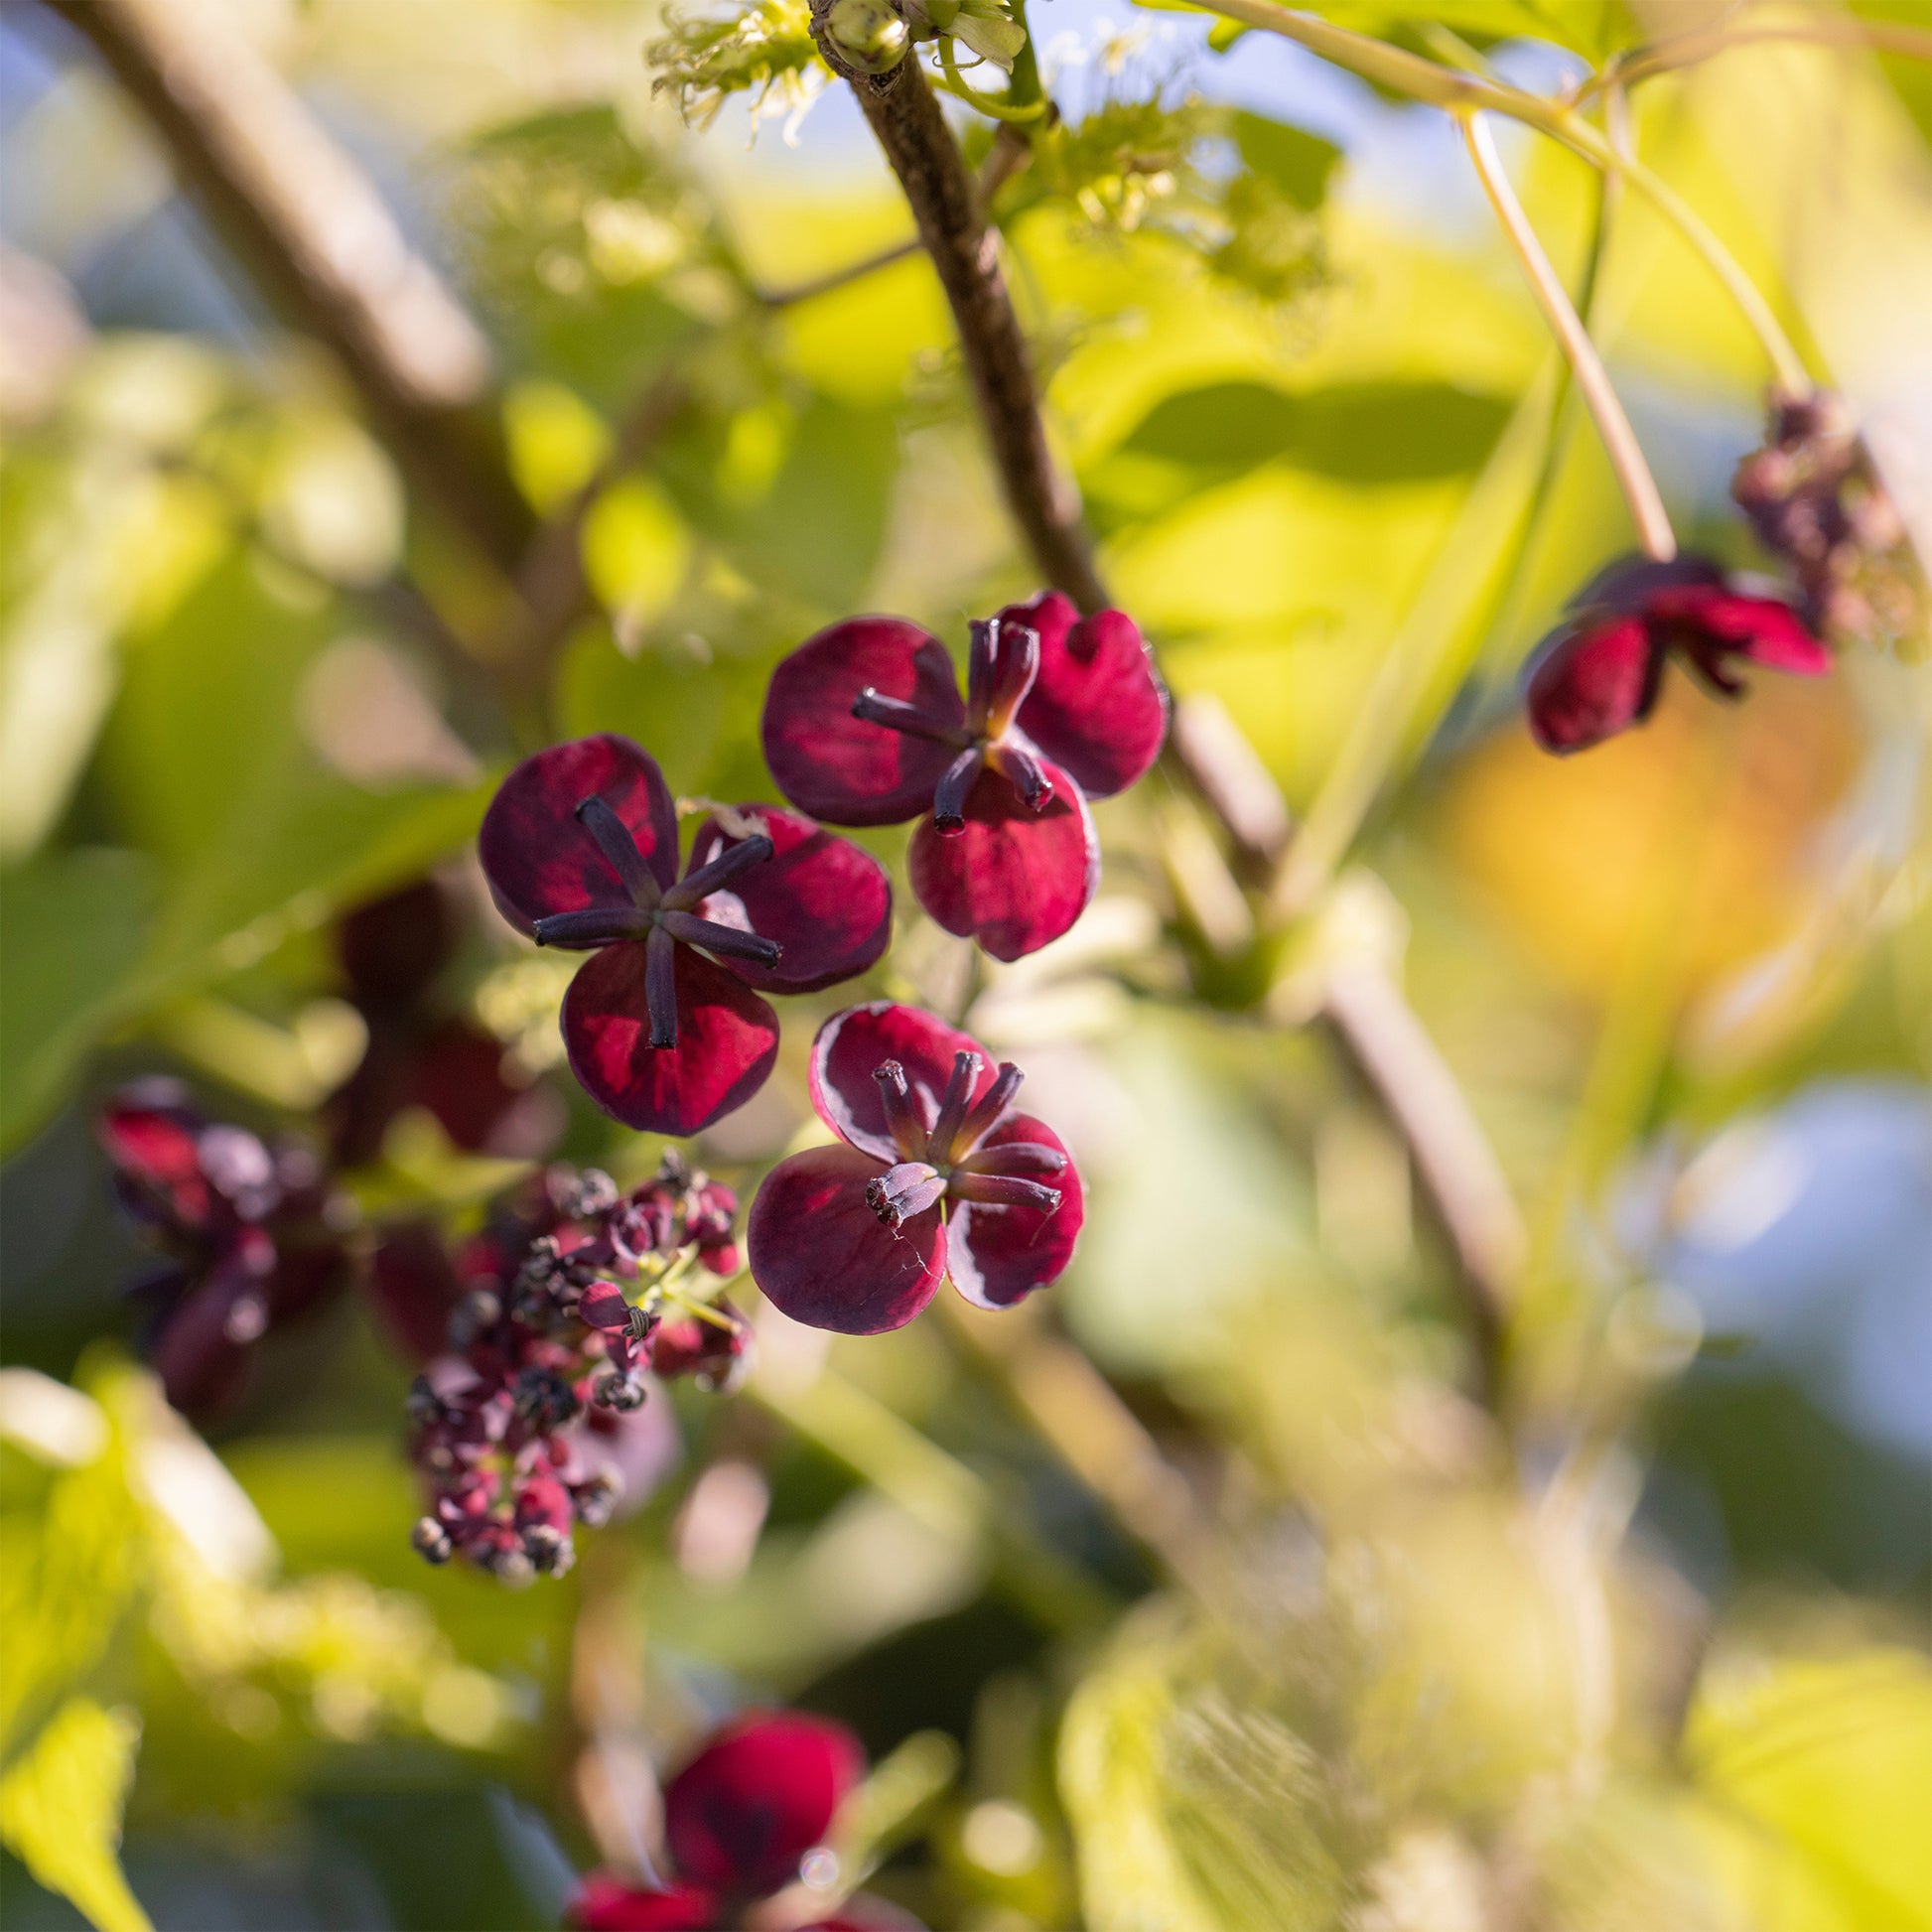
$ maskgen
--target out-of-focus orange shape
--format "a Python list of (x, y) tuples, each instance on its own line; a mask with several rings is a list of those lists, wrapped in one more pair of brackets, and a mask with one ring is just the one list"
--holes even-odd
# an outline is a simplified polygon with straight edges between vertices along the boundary
[(1608, 998), (1633, 944), (1662, 928), (1682, 994), (1691, 995), (1790, 933), (1804, 909), (1818, 827), (1845, 793), (1859, 763), (1863, 742), (1853, 706), (1841, 683), (1758, 675), (1744, 699), (1732, 705), (1706, 695), (1674, 664), (1649, 722), (1597, 747), (1561, 759), (1536, 749), (1521, 723), (1476, 751), (1450, 781), (1440, 824), (1451, 861), (1476, 883), (1532, 956), (1562, 984), (1596, 1001)]

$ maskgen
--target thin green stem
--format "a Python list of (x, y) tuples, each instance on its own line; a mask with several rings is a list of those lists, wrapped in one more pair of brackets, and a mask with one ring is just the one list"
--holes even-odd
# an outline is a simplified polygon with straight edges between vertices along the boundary
[(1572, 98), (1581, 105), (1611, 84), (1629, 85), (1659, 73), (1688, 67), (1745, 45), (1782, 42), (1863, 49), (1932, 64), (1932, 32), (1904, 24), (1821, 15), (1812, 21), (1749, 25), (1693, 32), (1621, 54), (1580, 84)]
[(1459, 71), (1361, 34), (1274, 4), (1274, 0), (1198, 0), (1206, 11), (1276, 34), (1380, 86), (1457, 114), (1495, 112), (1540, 130), (1605, 172), (1620, 170), (1678, 229), (1737, 303), (1762, 343), (1781, 383), (1807, 394), (1812, 386), (1803, 362), (1762, 296), (1715, 234), (1670, 187), (1639, 163), (1621, 158), (1601, 132), (1577, 112), (1572, 101), (1542, 97), (1485, 75)]
[(1763, 348), (1781, 386), (1799, 397), (1811, 394), (1814, 385), (1803, 358), (1760, 290), (1711, 228), (1673, 187), (1629, 153), (1616, 155), (1617, 170), (1666, 217), (1732, 298)]
[(1486, 122), (1475, 112), (1458, 116), (1469, 154), (1496, 215), (1571, 365), (1579, 389), (1588, 404), (1647, 555), (1667, 562), (1677, 554), (1677, 543), (1656, 484), (1620, 401), (1590, 338), (1540, 243), (1500, 164)]
[(1036, 100), (1020, 107), (981, 93), (965, 80), (957, 64), (950, 36), (940, 36), (937, 48), (947, 89), (980, 112), (1003, 122), (1026, 123), (1040, 119), (1046, 110), (1044, 100)]

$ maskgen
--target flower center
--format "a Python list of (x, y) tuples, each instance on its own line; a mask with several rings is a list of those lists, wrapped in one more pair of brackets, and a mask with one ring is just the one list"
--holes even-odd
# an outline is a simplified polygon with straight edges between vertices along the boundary
[(537, 944), (593, 949), (623, 941), (642, 941), (646, 948), (645, 992), (650, 1043), (655, 1048), (675, 1048), (679, 1035), (675, 977), (675, 947), (680, 943), (696, 946), (715, 956), (770, 967), (781, 958), (782, 947), (753, 931), (703, 917), (694, 909), (750, 870), (774, 856), (772, 839), (760, 833), (738, 841), (667, 889), (661, 889), (631, 830), (603, 797), (594, 794), (576, 806), (574, 817), (595, 842), (624, 891), (628, 904), (595, 906), (536, 919), (532, 929)]
[(946, 1089), (929, 1119), (925, 1096), (913, 1090), (899, 1061), (888, 1060), (875, 1069), (890, 1133), (901, 1159), (866, 1186), (867, 1201), (883, 1224), (893, 1228), (943, 1201), (962, 1200), (1001, 1205), (1026, 1205), (1051, 1213), (1060, 1203), (1061, 1191), (1033, 1175), (1058, 1176), (1068, 1165), (1064, 1153), (1038, 1143), (1015, 1142), (982, 1149), (982, 1145), (1006, 1116), (1024, 1077), (1017, 1065), (1002, 1063), (994, 1080), (976, 1102), (972, 1094), (984, 1061), (977, 1052), (959, 1051)]
[(1013, 729), (1015, 717), (1037, 676), (1040, 648), (1037, 632), (1030, 625), (997, 619), (972, 622), (965, 724), (961, 728), (915, 704), (883, 695), (868, 685), (851, 706), (854, 717), (956, 748), (957, 754), (936, 782), (933, 809), (935, 827), (941, 834), (956, 835), (964, 830), (966, 802), (983, 769), (989, 764), (1005, 776), (1032, 811), (1041, 811), (1053, 796), (1053, 786), (1031, 750)]

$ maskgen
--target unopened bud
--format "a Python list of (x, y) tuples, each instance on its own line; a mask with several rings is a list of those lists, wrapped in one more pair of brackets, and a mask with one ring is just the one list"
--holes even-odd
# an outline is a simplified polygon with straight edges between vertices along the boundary
[(425, 1516), (417, 1521), (412, 1530), (411, 1543), (416, 1552), (433, 1565), (441, 1566), (449, 1561), (453, 1553), (453, 1543), (447, 1532), (433, 1517)]
[(835, 0), (825, 18), (826, 35), (846, 63), (859, 71), (878, 75), (893, 70), (905, 57), (910, 42), (905, 22), (889, 0)]

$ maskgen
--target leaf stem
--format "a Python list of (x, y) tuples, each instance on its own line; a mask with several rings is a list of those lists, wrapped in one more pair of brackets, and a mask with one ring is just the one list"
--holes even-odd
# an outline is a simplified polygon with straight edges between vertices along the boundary
[(1485, 120), (1477, 112), (1462, 112), (1457, 117), (1470, 157), (1497, 218), (1572, 368), (1579, 389), (1587, 403), (1648, 556), (1667, 562), (1677, 555), (1677, 542), (1660, 494), (1620, 401), (1588, 334), (1540, 243), (1502, 168)]

